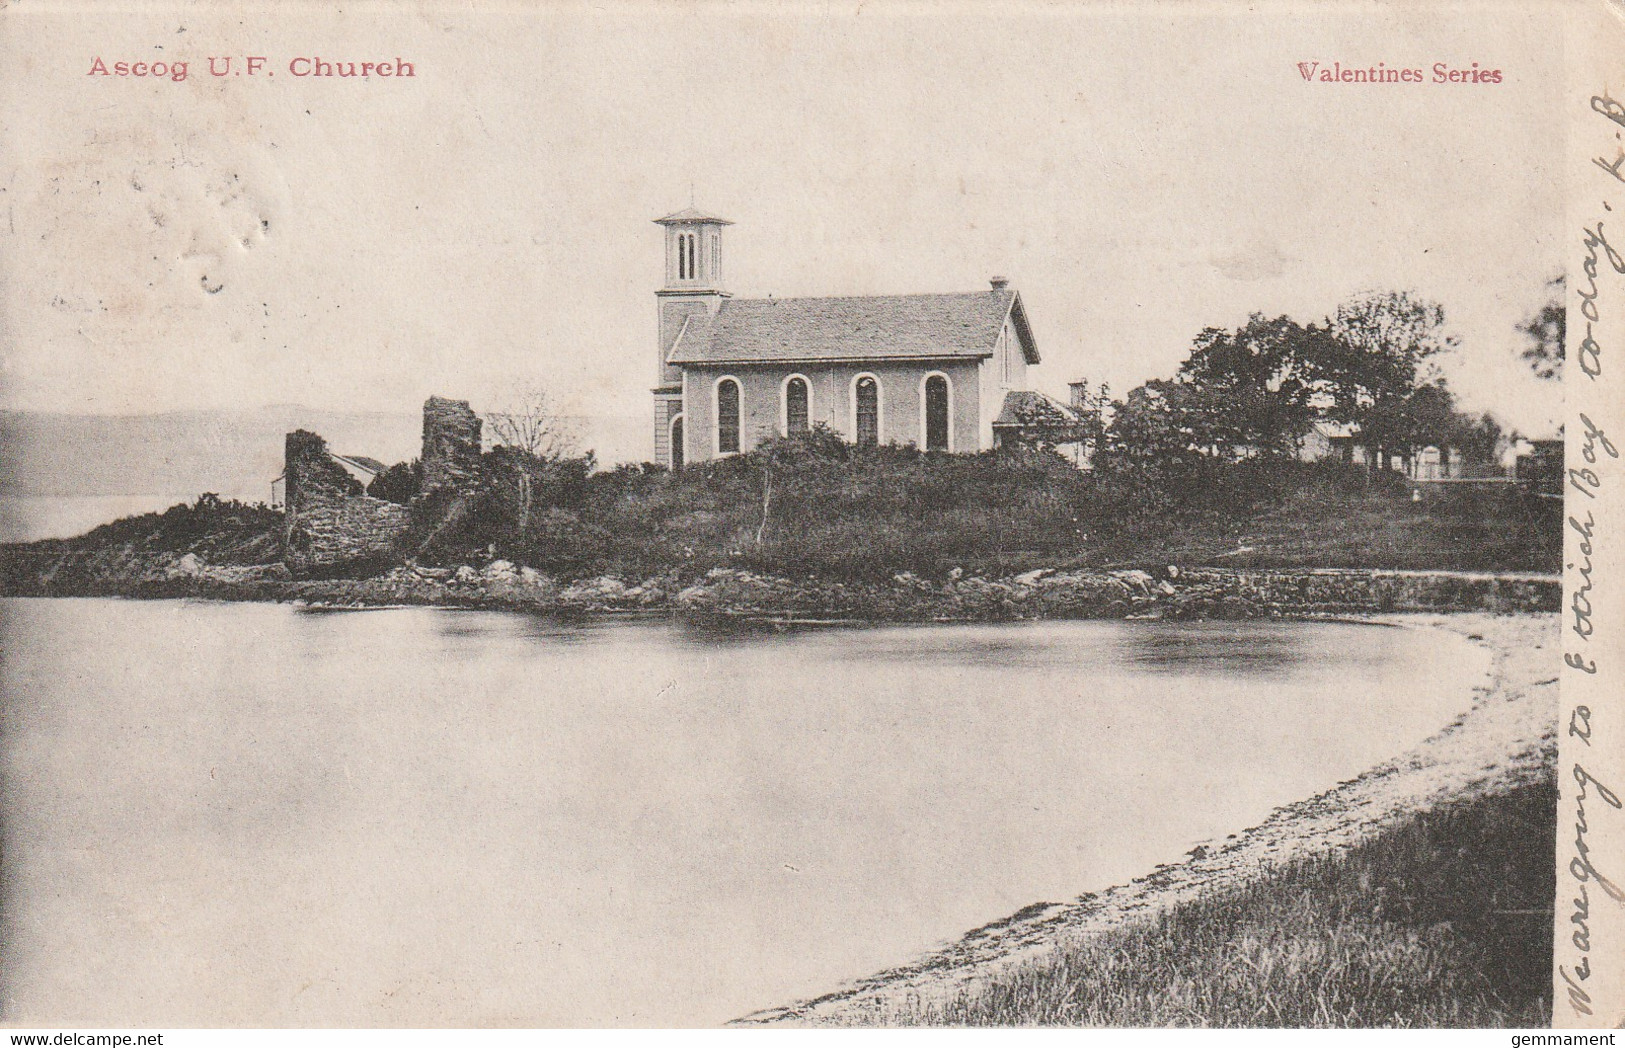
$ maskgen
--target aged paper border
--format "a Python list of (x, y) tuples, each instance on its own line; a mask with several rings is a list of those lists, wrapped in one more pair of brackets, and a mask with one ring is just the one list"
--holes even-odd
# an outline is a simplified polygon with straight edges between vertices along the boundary
[[(1625, 99), (1625, 5), (1613, 0), (1579, 0), (1563, 9), (1568, 28), (1567, 145), (1567, 254), (1570, 276), (1566, 428), (1569, 527), (1565, 536), (1564, 663), (1561, 672), (1557, 894), (1554, 910), (1553, 1026), (1604, 1029), (1625, 1026), (1625, 906), (1608, 888), (1625, 883), (1625, 814), (1607, 798), (1625, 796), (1625, 669), (1625, 538), (1625, 472), (1603, 438), (1625, 447), (1625, 385), (1616, 374), (1625, 354), (1625, 268), (1613, 264), (1608, 241), (1625, 254), (1625, 178), (1615, 157), (1625, 158), (1620, 132), (1625, 132)], [(1589, 304), (1598, 314), (1588, 327), (1580, 315)]]

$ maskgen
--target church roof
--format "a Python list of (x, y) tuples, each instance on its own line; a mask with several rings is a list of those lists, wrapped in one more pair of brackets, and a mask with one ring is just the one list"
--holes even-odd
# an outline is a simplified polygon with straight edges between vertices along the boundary
[(734, 224), (729, 220), (712, 215), (691, 207), (661, 218), (654, 220), (657, 224), (667, 225), (693, 223), (710, 223), (722, 225), (729, 225)]
[(1035, 364), (1039, 358), (1020, 301), (1014, 289), (1000, 288), (972, 293), (785, 299), (725, 299), (713, 318), (693, 317), (676, 341), (667, 360), (674, 364), (807, 362), (816, 361), (848, 362), (901, 359), (982, 358), (991, 355), (1006, 317), (1013, 317), (1026, 359)]

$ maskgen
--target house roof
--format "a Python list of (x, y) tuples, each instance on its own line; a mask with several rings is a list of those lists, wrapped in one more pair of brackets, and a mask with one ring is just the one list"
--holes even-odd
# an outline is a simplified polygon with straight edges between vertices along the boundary
[(1315, 420), (1312, 424), (1312, 430), (1329, 439), (1338, 439), (1355, 437), (1359, 434), (1360, 428), (1357, 424), (1336, 422), (1325, 420)]
[(980, 359), (991, 355), (1006, 318), (1012, 318), (1027, 362), (1036, 364), (1040, 360), (1018, 294), (1009, 288), (1001, 288), (978, 293), (779, 299), (725, 299), (714, 317), (693, 317), (675, 341), (667, 359), (673, 364), (748, 363), (964, 358)]
[(343, 455), (329, 452), (331, 458), (342, 465), (348, 465), (358, 468), (360, 471), (370, 473), (375, 475), (386, 471), (387, 467), (380, 461), (370, 457), (357, 455)]
[(1074, 422), (1077, 418), (1075, 412), (1055, 399), (1037, 391), (1011, 391), (1006, 394), (1000, 413), (991, 424), (996, 427), (1018, 427), (1040, 423), (1058, 424)]
[(709, 223), (721, 225), (729, 225), (733, 224), (730, 220), (724, 219), (690, 207), (653, 221), (658, 224), (669, 225), (695, 223)]

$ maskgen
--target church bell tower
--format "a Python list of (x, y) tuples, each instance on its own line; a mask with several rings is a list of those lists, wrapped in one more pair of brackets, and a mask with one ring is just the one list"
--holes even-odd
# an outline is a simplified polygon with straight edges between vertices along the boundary
[(692, 207), (655, 220), (665, 230), (665, 278), (663, 287), (656, 292), (658, 307), (657, 385), (654, 389), (656, 460), (678, 469), (683, 463), (682, 371), (667, 360), (685, 325), (713, 317), (729, 294), (723, 289), (722, 266), (722, 228), (733, 223)]

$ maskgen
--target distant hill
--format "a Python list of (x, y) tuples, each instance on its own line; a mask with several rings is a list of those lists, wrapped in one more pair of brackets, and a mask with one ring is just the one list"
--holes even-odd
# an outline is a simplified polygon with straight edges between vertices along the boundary
[[(99, 415), (0, 410), (0, 498), (77, 498), (91, 496), (192, 496), (205, 491), (251, 500), (268, 498), (271, 480), (281, 473), (284, 434), (300, 427), (323, 435), (333, 450), (392, 463), (418, 455), (422, 421), (417, 413), (340, 412), (293, 405), (277, 405), (255, 409), (187, 411), (145, 415)], [(648, 458), (650, 438), (641, 417), (573, 417), (585, 448), (592, 448), (605, 465)]]

